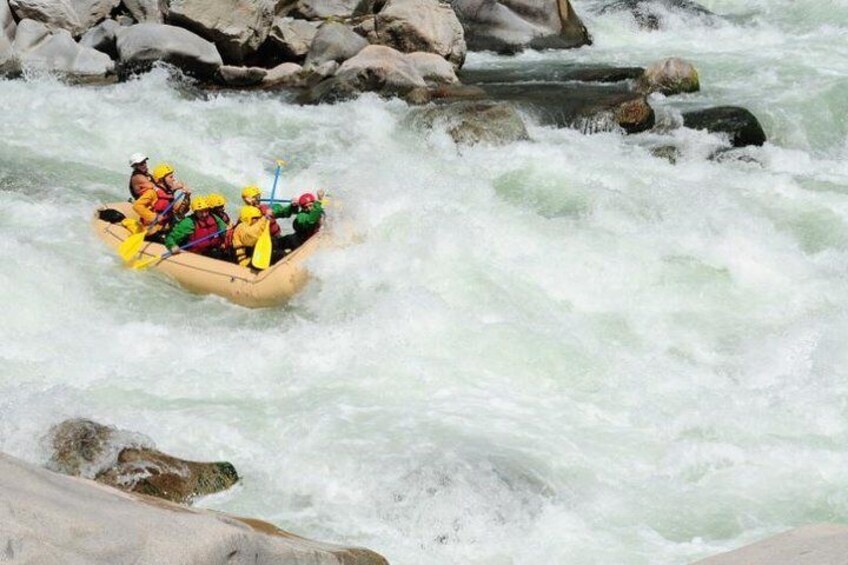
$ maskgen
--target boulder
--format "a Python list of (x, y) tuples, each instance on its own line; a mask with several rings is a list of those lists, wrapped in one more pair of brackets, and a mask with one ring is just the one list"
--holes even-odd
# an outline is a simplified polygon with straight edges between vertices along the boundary
[(580, 82), (609, 84), (630, 81), (640, 78), (644, 73), (644, 67), (616, 67), (562, 62), (552, 66), (549, 62), (537, 63), (528, 62), (520, 65), (498, 68), (463, 69), (459, 74), (460, 80), (466, 83), (485, 83), (550, 82), (569, 83)]
[(318, 84), (302, 96), (300, 100), (305, 103), (330, 103), (355, 97), (362, 92), (376, 92), (384, 96), (402, 96), (417, 88), (426, 87), (426, 82), (412, 63), (407, 59), (406, 55), (386, 46), (370, 45), (363, 49), (355, 56), (343, 63), (333, 77)]
[(848, 526), (841, 524), (815, 524), (797, 528), (735, 550), (698, 561), (692, 565), (748, 565), (757, 564), (780, 565), (834, 565), (844, 563), (848, 554)]
[(646, 68), (643, 75), (639, 78), (637, 86), (643, 93), (658, 92), (667, 95), (696, 92), (700, 89), (698, 72), (692, 64), (679, 58), (669, 58), (658, 62)]
[(224, 63), (214, 44), (187, 30), (165, 24), (143, 23), (118, 30), (116, 44), (121, 63), (126, 70), (136, 70), (149, 68), (156, 60), (170, 63), (189, 73), (205, 79), (212, 78), (219, 67)]
[(16, 25), (10, 9), (7, 0), (0, 0), (0, 73), (16, 72), (17, 68), (17, 64), (12, 47), (16, 30)]
[(656, 30), (665, 26), (665, 14), (672, 13), (686, 16), (713, 19), (717, 15), (691, 0), (615, 0), (602, 5), (594, 11), (600, 14), (629, 11), (633, 16), (639, 26), (645, 29)]
[(267, 37), (274, 17), (272, 4), (263, 0), (170, 0), (165, 17), (166, 23), (184, 27), (215, 44), (226, 63), (241, 64), (260, 47)]
[(81, 23), (81, 31), (88, 30), (110, 16), (111, 12), (119, 5), (121, 0), (71, 0), (71, 3)]
[(406, 58), (422, 77), (431, 88), (440, 85), (448, 85), (457, 83), (458, 79), (456, 75), (452, 64), (442, 57), (433, 53), (416, 52), (407, 54)]
[(321, 24), (317, 22), (313, 22), (287, 17), (275, 19), (272, 26), (267, 40), (263, 49), (268, 56), (283, 61), (303, 61), (307, 54)]
[(543, 49), (554, 48), (572, 48), (592, 43), (584, 25), (571, 6), (570, 0), (451, 0), (451, 4), (463, 26), (468, 49), (473, 51), (488, 50), (504, 53), (514, 53), (527, 48)]
[(159, 0), (122, 0), (123, 4), (137, 23), (142, 23), (148, 22), (153, 23), (164, 23), (163, 15), (160, 9)]
[(76, 35), (83, 31), (82, 23), (70, 0), (9, 0), (9, 4), (18, 20), (30, 19), (46, 25), (51, 28), (65, 29)]
[(615, 122), (629, 134), (638, 133), (651, 129), (655, 123), (655, 114), (653, 109), (648, 103), (646, 97), (638, 97), (624, 100), (613, 108)]
[(436, 0), (388, 0), (375, 18), (375, 33), (379, 43), (407, 53), (416, 52), (429, 52), (442, 56), (458, 68), (462, 66), (467, 50), (462, 26), (452, 8)]
[(130, 494), (85, 479), (63, 476), (0, 453), (0, 557), (15, 563), (60, 563), (64, 564), (127, 563), (146, 564), (183, 563), (244, 565), (258, 563), (281, 563), (323, 565), (388, 565), (383, 557), (367, 549), (316, 542), (285, 532), (266, 522), (217, 512), (195, 509), (139, 494)]
[(85, 33), (81, 38), (79, 42), (81, 46), (92, 48), (109, 55), (113, 60), (118, 58), (116, 43), (116, 34), (120, 26), (115, 20), (107, 19), (102, 22)]
[(26, 19), (18, 24), (13, 50), (22, 70), (45, 71), (55, 73), (74, 80), (85, 81), (95, 81), (102, 80), (115, 72), (115, 66), (112, 60), (105, 54), (88, 47), (78, 45), (67, 30), (63, 29), (52, 30), (42, 23)]
[(265, 78), (268, 71), (266, 69), (258, 67), (245, 67), (225, 65), (219, 67), (215, 78), (222, 84), (229, 86), (239, 87), (256, 85), (262, 83)]
[(367, 41), (343, 24), (335, 22), (327, 22), (319, 28), (313, 40), (303, 67), (317, 66), (329, 61), (334, 61), (341, 63), (353, 57), (368, 45)]
[(263, 87), (288, 86), (297, 86), (300, 82), (300, 74), (303, 69), (300, 65), (293, 63), (283, 63), (267, 71), (262, 83)]
[(347, 18), (351, 17), (361, 0), (298, 0), (293, 9), (294, 14), (308, 20), (324, 20), (328, 18)]
[(491, 101), (472, 101), (433, 106), (416, 111), (411, 116), (412, 123), (430, 128), (440, 127), (445, 129), (457, 144), (470, 145), (481, 143), (492, 145), (503, 145), (530, 139), (522, 118), (513, 106), (504, 103)]
[(757, 119), (749, 110), (740, 107), (726, 106), (683, 113), (684, 126), (693, 129), (704, 129), (710, 132), (728, 134), (732, 147), (740, 147), (751, 145), (762, 146), (766, 141), (766, 135)]
[(137, 492), (176, 502), (189, 503), (196, 497), (224, 491), (239, 480), (234, 466), (226, 462), (204, 463), (182, 460), (157, 451), (150, 440), (141, 435), (123, 431), (83, 419), (71, 419), (54, 426), (47, 435), (53, 452), (47, 466), (51, 469), (64, 474), (92, 479), (128, 492)]

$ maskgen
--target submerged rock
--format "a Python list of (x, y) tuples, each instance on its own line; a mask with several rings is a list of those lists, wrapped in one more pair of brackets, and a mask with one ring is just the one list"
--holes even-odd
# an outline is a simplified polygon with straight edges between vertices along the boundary
[(48, 468), (65, 474), (87, 478), (130, 492), (138, 492), (176, 502), (189, 503), (196, 497), (226, 490), (238, 481), (238, 475), (234, 467), (228, 462), (203, 463), (183, 460), (161, 453), (153, 448), (152, 442), (142, 436), (125, 432), (84, 419), (71, 419), (53, 427), (49, 433), (49, 441), (53, 451)]
[(472, 102), (460, 102), (424, 108), (413, 113), (412, 121), (425, 127), (444, 127), (456, 143), (462, 145), (471, 145), (479, 143), (494, 145), (504, 145), (530, 139), (523, 120), (514, 107), (508, 104), (490, 101), (476, 101)]
[(669, 58), (658, 62), (646, 68), (643, 75), (639, 78), (638, 87), (641, 91), (648, 93), (653, 92), (659, 92), (665, 95), (696, 92), (700, 89), (698, 72), (692, 64), (679, 58)]
[(543, 49), (550, 48), (572, 48), (592, 43), (589, 34), (579, 17), (574, 11), (569, 0), (450, 0), (452, 5), (464, 29), (467, 46), (472, 51), (490, 50), (503, 53), (514, 53), (527, 48)]
[(748, 110), (744, 108), (731, 106), (724, 106), (683, 113), (684, 126), (693, 129), (703, 129), (715, 133), (722, 133), (728, 135), (732, 146), (739, 147), (750, 145), (762, 146), (766, 141), (766, 135), (756, 117)]
[(281, 530), (266, 522), (215, 512), (195, 509), (139, 494), (128, 494), (90, 481), (62, 476), (0, 453), (0, 522), (3, 532), (0, 558), (23, 563), (132, 563), (141, 564), (184, 563), (237, 565), (283, 563), (321, 565), (389, 565), (383, 557), (367, 549), (312, 541)]
[(163, 24), (143, 23), (118, 30), (116, 44), (121, 63), (127, 71), (145, 70), (157, 61), (168, 62), (191, 74), (207, 79), (211, 79), (223, 62), (214, 44), (185, 29)]
[(375, 17), (375, 35), (379, 44), (388, 46), (405, 53), (420, 52), (434, 53), (445, 58), (459, 68), (464, 62), (467, 50), (462, 26), (452, 8), (435, 0), (388, 0)]
[(102, 80), (115, 72), (115, 66), (112, 60), (105, 54), (90, 48), (77, 44), (67, 30), (63, 29), (52, 30), (42, 23), (31, 20), (22, 20), (17, 28), (13, 49), (16, 60), (22, 70), (44, 71), (58, 74), (73, 80), (86, 81)]
[(628, 11), (632, 14), (639, 26), (645, 29), (655, 30), (663, 27), (665, 20), (664, 14), (670, 12), (689, 16), (713, 18), (717, 15), (698, 4), (689, 0), (614, 0), (603, 5), (597, 10), (599, 14)]

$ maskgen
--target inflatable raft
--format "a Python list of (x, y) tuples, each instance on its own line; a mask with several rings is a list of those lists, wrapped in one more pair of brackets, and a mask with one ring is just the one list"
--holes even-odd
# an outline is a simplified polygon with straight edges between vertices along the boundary
[[(202, 294), (216, 294), (242, 306), (257, 308), (278, 305), (287, 301), (306, 284), (309, 275), (303, 263), (317, 248), (324, 246), (329, 239), (323, 231), (319, 231), (300, 247), (284, 258), (264, 271), (256, 271), (228, 262), (188, 252), (177, 254), (152, 264), (151, 268), (163, 272), (189, 291)], [(93, 228), (101, 239), (117, 251), (118, 246), (133, 233), (121, 224), (113, 224), (100, 219), (99, 214), (95, 213)], [(143, 245), (139, 260), (168, 252), (164, 245), (150, 242)], [(112, 203), (102, 207), (121, 211), (127, 218), (138, 219), (130, 203)]]

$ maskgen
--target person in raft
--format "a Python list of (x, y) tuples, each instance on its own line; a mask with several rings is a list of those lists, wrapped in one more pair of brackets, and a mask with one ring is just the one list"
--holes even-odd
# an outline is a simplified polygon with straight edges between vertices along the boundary
[(141, 153), (135, 153), (129, 157), (129, 163), (132, 169), (128, 187), (131, 198), (130, 202), (137, 199), (145, 192), (151, 189), (155, 189), (153, 177), (148, 170), (148, 157)]
[(324, 213), (323, 208), (322, 201), (324, 197), (324, 191), (320, 189), (317, 193), (317, 197), (310, 193), (306, 193), (300, 196), (297, 202), (297, 212), (292, 224), (294, 233), (283, 236), (280, 241), (281, 248), (283, 249), (283, 255), (287, 255), (300, 246), (320, 229), (323, 222)]
[(224, 259), (226, 255), (223, 248), (225, 233), (229, 226), (222, 220), (213, 214), (207, 197), (201, 196), (195, 196), (191, 202), (192, 214), (178, 222), (165, 238), (164, 245), (173, 253), (179, 253), (182, 246), (198, 241), (186, 250), (218, 259)]
[(240, 212), (239, 222), (233, 230), (232, 245), (235, 260), (240, 266), (249, 267), (252, 257), (253, 249), (262, 233), (273, 219), (273, 214), (269, 211), (265, 216), (256, 206), (243, 206)]
[[(133, 209), (139, 216), (141, 225), (147, 230), (146, 240), (163, 243), (165, 235), (177, 221), (183, 218), (190, 208), (190, 198), (191, 190), (186, 186), (174, 178), (174, 170), (172, 166), (167, 164), (160, 164), (153, 168), (152, 175), (155, 183), (154, 188), (146, 190), (133, 204)], [(179, 203), (172, 205), (177, 197), (176, 192), (181, 189), (186, 195)]]
[(280, 203), (262, 204), (260, 200), (261, 198), (261, 190), (256, 186), (252, 185), (245, 187), (242, 191), (242, 198), (246, 205), (255, 207), (259, 209), (263, 216), (268, 217), (270, 222), (270, 233), (272, 240), (272, 248), (271, 263), (274, 263), (284, 256), (284, 248), (281, 244), (281, 229), (276, 220), (278, 218), (288, 218), (298, 211), (298, 206), (293, 203), (284, 204)]
[(226, 199), (223, 195), (216, 193), (212, 193), (206, 196), (211, 214), (223, 221), (227, 226), (231, 226), (232, 224), (231, 220), (225, 209), (227, 203)]

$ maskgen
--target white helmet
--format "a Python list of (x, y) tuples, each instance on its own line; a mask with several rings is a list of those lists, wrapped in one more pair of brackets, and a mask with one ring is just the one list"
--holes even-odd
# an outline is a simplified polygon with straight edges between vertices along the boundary
[(148, 157), (142, 153), (135, 153), (130, 156), (129, 161), (129, 165), (132, 166), (136, 165), (148, 160)]

